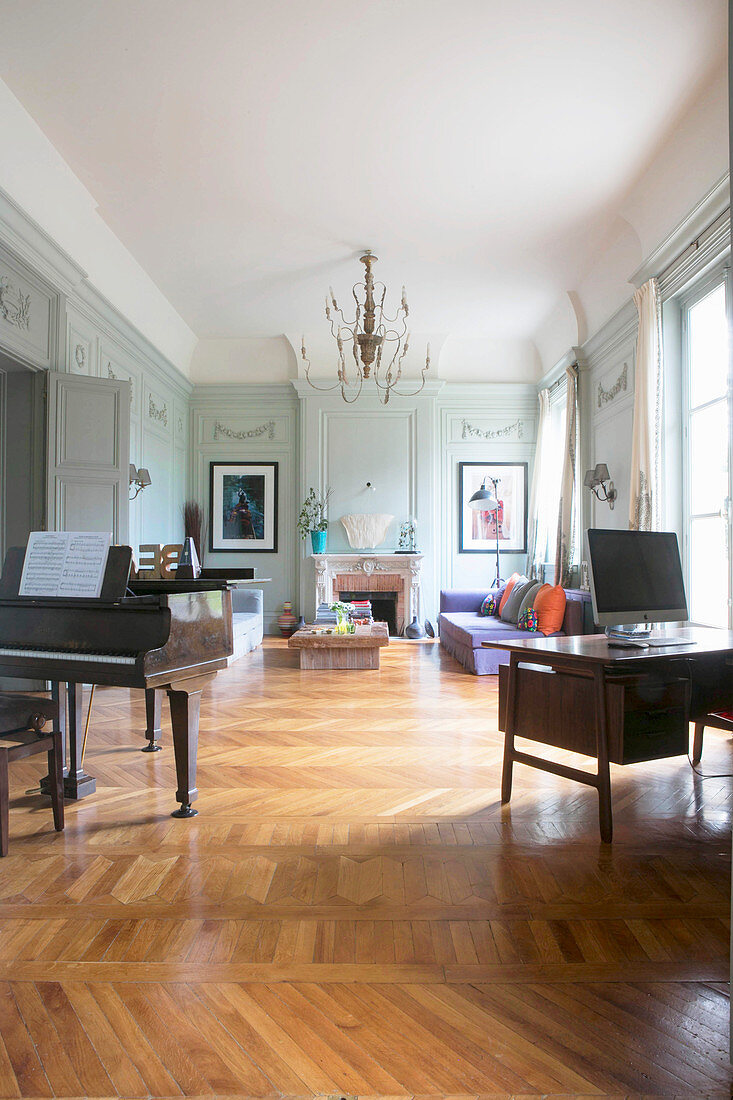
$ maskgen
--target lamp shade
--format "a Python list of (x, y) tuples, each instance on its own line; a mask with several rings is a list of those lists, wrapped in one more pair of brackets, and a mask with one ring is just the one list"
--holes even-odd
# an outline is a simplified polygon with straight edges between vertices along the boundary
[(139, 468), (138, 473), (139, 484), (144, 488), (148, 486), (152, 483), (151, 478), (149, 472), (147, 468)]
[(594, 469), (591, 469), (586, 472), (584, 479), (584, 486), (592, 489), (597, 483)]
[(600, 483), (608, 481), (610, 479), (610, 475), (607, 464), (603, 463), (598, 463), (595, 468), (594, 472), (594, 476), (596, 483)]
[(496, 510), (498, 506), (498, 502), (495, 496), (487, 489), (482, 487), (474, 493), (468, 501), (468, 505), (471, 509), (479, 511), (492, 511)]

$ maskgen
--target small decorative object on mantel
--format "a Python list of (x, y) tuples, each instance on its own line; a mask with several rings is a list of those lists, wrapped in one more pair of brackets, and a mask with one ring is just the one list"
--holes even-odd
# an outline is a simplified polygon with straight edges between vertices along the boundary
[(286, 600), (283, 605), (283, 609), (277, 620), (281, 634), (285, 639), (293, 635), (298, 628), (298, 621), (292, 609), (292, 603)]
[(349, 514), (341, 517), (340, 521), (345, 529), (350, 546), (355, 549), (373, 549), (383, 543), (390, 524), (395, 517), (389, 514)]
[(416, 526), (413, 520), (407, 520), (401, 524), (398, 539), (398, 544), (396, 553), (407, 554), (416, 553)]
[(297, 522), (297, 527), (303, 540), (310, 533), (313, 554), (321, 554), (325, 552), (326, 548), (328, 521), (326, 514), (328, 502), (332, 494), (332, 490), (327, 486), (324, 492), (320, 493), (311, 487), (303, 504)]

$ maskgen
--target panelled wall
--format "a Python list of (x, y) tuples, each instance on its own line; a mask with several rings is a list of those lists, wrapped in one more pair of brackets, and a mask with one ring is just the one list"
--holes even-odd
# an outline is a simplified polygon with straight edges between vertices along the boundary
[[(32, 374), (38, 383), (44, 371), (53, 370), (95, 378), (130, 381), (130, 462), (149, 468), (153, 484), (130, 505), (129, 530), (118, 533), (135, 547), (141, 542), (169, 542), (182, 538), (182, 507), (187, 491), (190, 383), (90, 285), (82, 269), (66, 254), (6, 196), (0, 193), (0, 369), (6, 376)], [(6, 484), (18, 457), (7, 422), (15, 382), (0, 388), (0, 423), (3, 429), (0, 450), (0, 484)], [(42, 466), (45, 437), (43, 387), (36, 384), (33, 388), (37, 400), (34, 460)], [(0, 539), (6, 544), (3, 504), (0, 500)], [(42, 510), (32, 518), (33, 525), (44, 522)], [(44, 521), (53, 527), (54, 516), (46, 516)]]
[[(459, 499), (459, 462), (528, 463), (528, 492), (533, 470), (538, 414), (537, 388), (531, 384), (447, 384), (441, 395), (439, 406), (440, 429), (439, 448), (440, 474), (440, 587), (489, 587), (495, 575), (495, 557), (490, 554), (459, 553), (458, 513), (462, 503)], [(500, 557), (501, 576), (505, 578), (516, 570), (524, 571), (527, 555), (501, 552)]]
[(210, 524), (209, 507), (210, 469), (213, 462), (236, 463), (278, 462), (278, 536), (276, 553), (213, 553), (208, 550), (209, 535), (207, 531), (205, 563), (214, 567), (255, 567), (257, 577), (272, 579), (263, 585), (266, 632), (277, 631), (276, 619), (286, 599), (298, 605), (297, 578), (299, 549), (297, 544), (295, 523), (300, 506), (299, 491), (297, 398), (291, 384), (266, 386), (244, 385), (240, 386), (216, 385), (195, 387), (191, 396), (190, 425), (191, 438), (190, 477), (191, 495), (202, 504)]
[[(489, 585), (492, 575), (490, 555), (458, 554), (458, 462), (462, 460), (527, 462), (531, 478), (536, 431), (537, 389), (530, 385), (431, 383), (418, 397), (392, 400), (386, 409), (376, 399), (362, 396), (354, 407), (337, 397), (321, 394), (300, 382), (274, 386), (196, 386), (191, 399), (191, 491), (208, 509), (210, 462), (279, 462), (279, 533), (277, 554), (206, 554), (206, 562), (215, 566), (255, 565), (259, 576), (273, 579), (263, 585), (267, 630), (276, 630), (276, 618), (286, 598), (308, 618), (315, 609), (315, 581), (310, 542), (301, 540), (294, 524), (307, 489), (331, 487), (328, 551), (340, 553), (351, 551), (339, 516), (355, 512), (386, 513), (393, 516), (381, 551), (395, 550), (400, 522), (412, 517), (417, 524), (418, 548), (423, 554), (421, 617), (436, 620), (440, 587)], [(503, 574), (524, 566), (523, 555), (502, 555)]]

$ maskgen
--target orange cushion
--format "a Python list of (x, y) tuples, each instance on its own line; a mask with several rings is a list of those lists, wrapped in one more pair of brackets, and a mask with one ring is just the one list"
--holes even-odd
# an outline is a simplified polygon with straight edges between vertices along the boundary
[(508, 580), (501, 600), (499, 606), (499, 615), (500, 615), (511, 593), (512, 589), (521, 576), (516, 571)]
[(566, 594), (561, 585), (554, 586), (544, 583), (535, 596), (533, 602), (534, 608), (538, 616), (538, 630), (546, 635), (556, 633), (562, 629), (566, 605)]

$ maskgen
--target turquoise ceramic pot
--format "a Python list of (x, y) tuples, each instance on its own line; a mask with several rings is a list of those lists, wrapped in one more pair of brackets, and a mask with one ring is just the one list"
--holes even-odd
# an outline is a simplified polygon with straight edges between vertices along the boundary
[(313, 554), (323, 554), (326, 550), (327, 530), (321, 531), (310, 531), (312, 546)]

